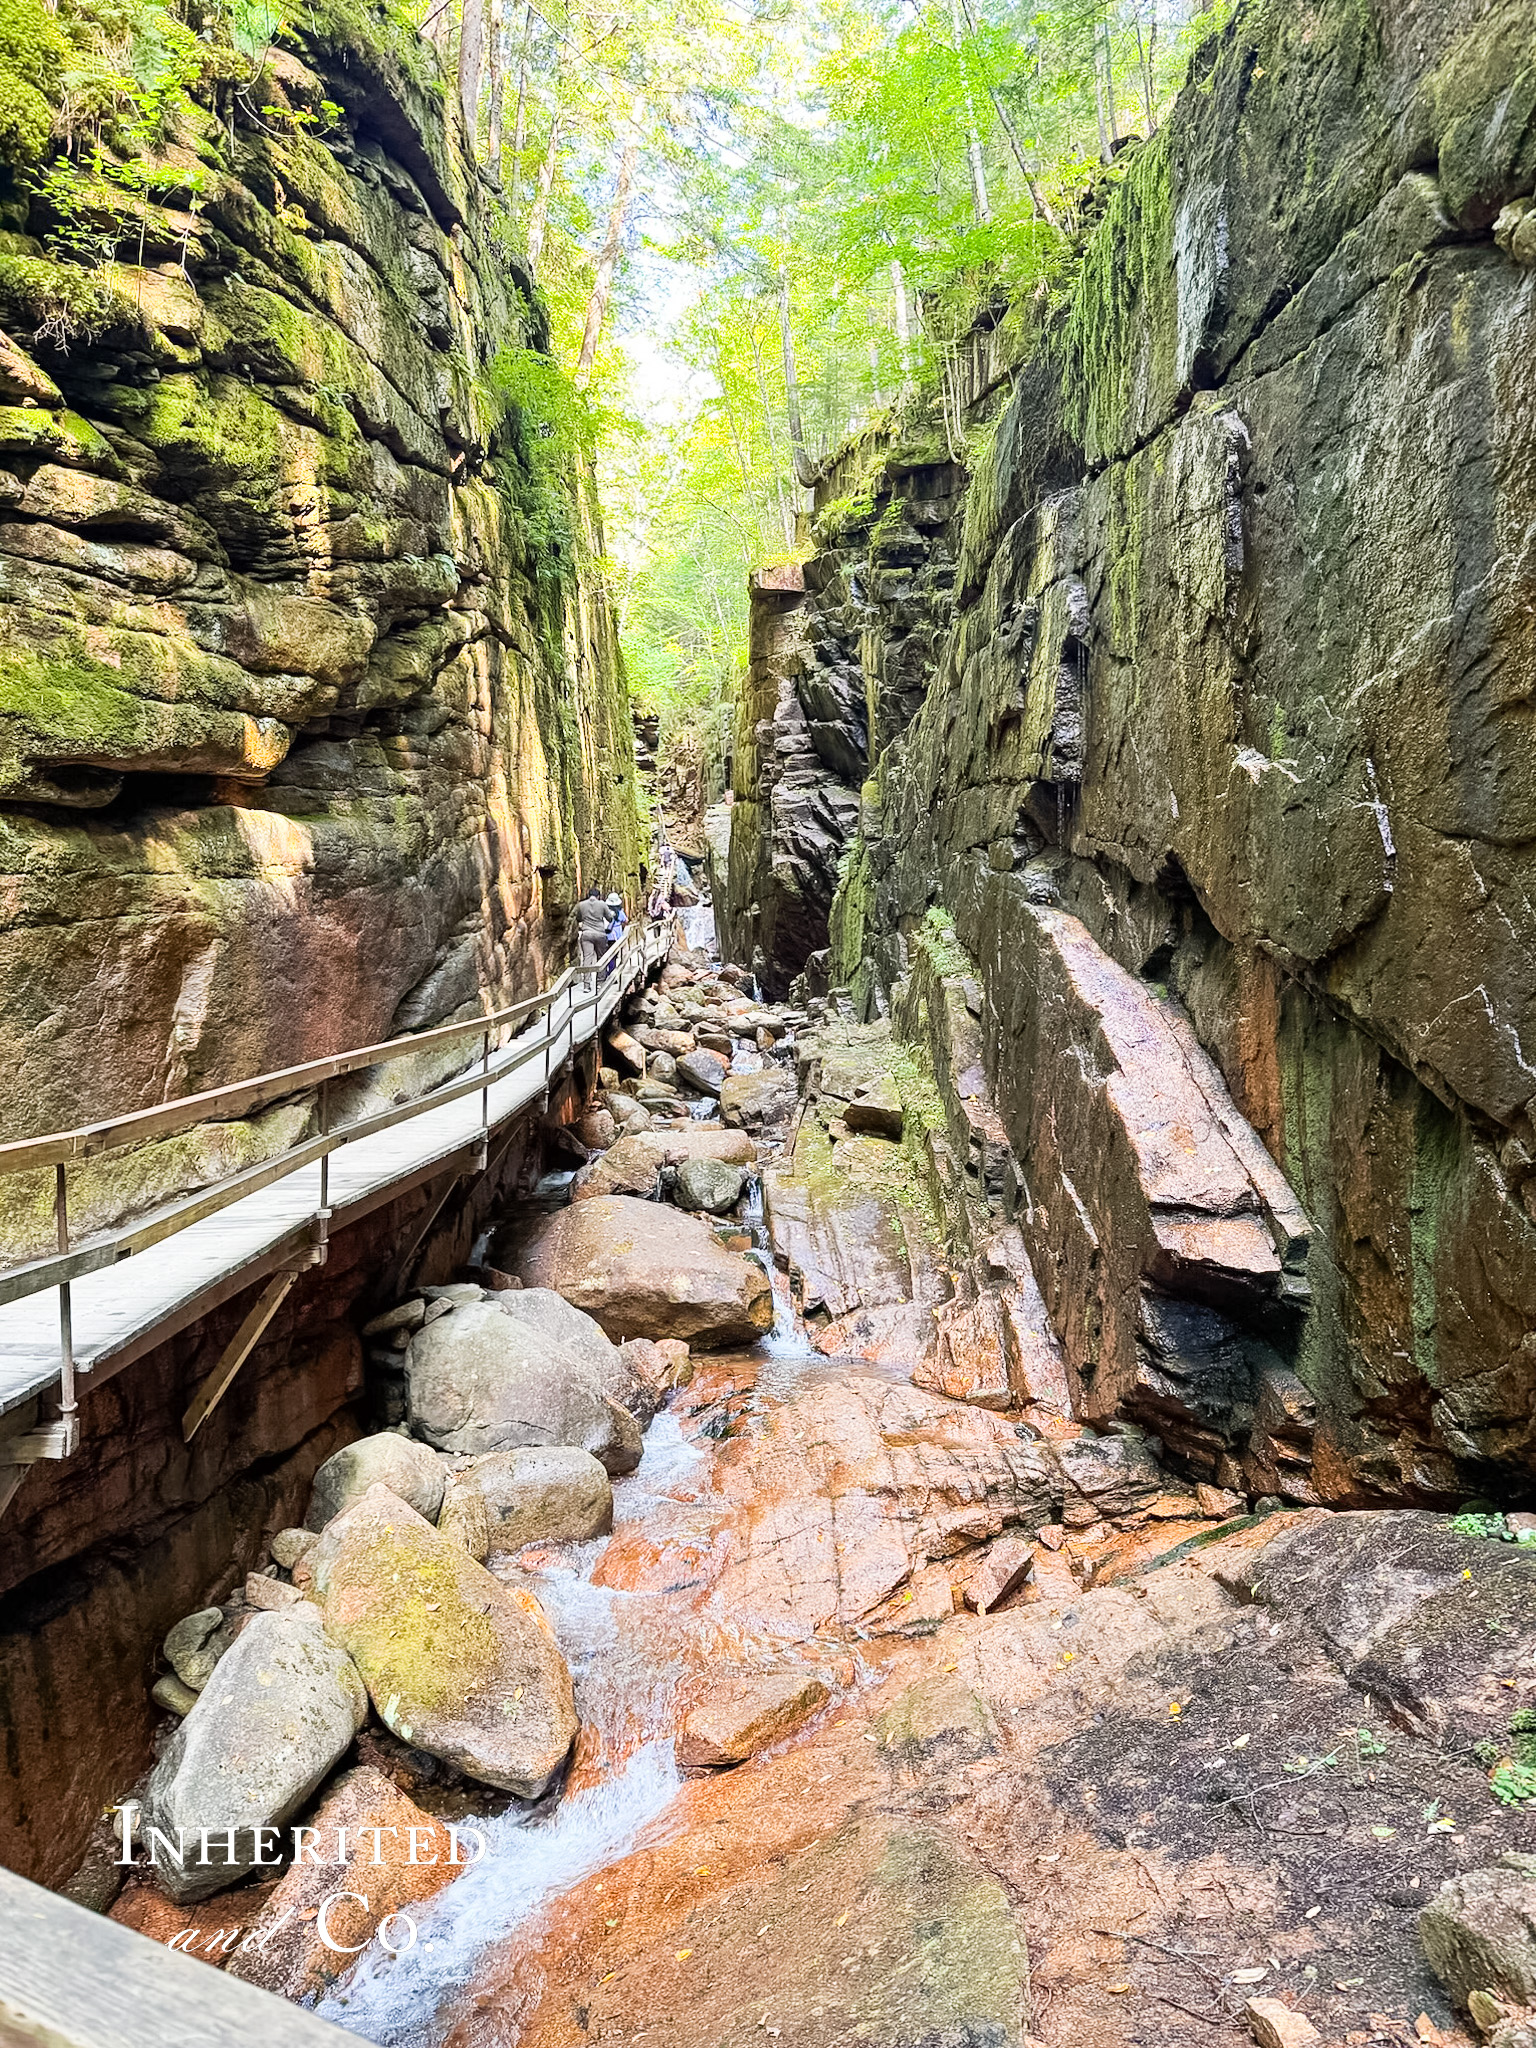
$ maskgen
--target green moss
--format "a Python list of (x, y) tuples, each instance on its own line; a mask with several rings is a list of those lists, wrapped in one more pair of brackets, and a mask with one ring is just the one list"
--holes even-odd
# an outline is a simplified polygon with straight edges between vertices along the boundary
[(273, 407), (247, 385), (232, 377), (217, 376), (206, 382), (190, 375), (178, 375), (156, 385), (135, 425), (135, 433), (171, 466), (197, 477), (205, 489), (235, 480), (270, 479), (279, 466), (282, 444), (280, 420)]
[(472, 1561), (445, 1542), (425, 1539), (418, 1530), (384, 1525), (370, 1532), (348, 1559), (345, 1587), (337, 1588), (334, 1576), (327, 1591), (343, 1614), (342, 1635), (385, 1719), (405, 1741), (410, 1739), (410, 1712), (455, 1715), (501, 1666), (501, 1641), (494, 1622), (468, 1596), (463, 1581)]
[(0, 11), (0, 159), (16, 164), (33, 163), (44, 153), (53, 123), (53, 103), (69, 53), (67, 41), (41, 0), (6, 0)]

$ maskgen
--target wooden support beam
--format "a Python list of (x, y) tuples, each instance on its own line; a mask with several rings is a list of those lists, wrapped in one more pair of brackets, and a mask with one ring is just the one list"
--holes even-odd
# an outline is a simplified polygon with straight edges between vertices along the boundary
[(183, 1418), (183, 1440), (189, 1443), (223, 1397), (243, 1364), (261, 1337), (297, 1279), (298, 1273), (292, 1269), (279, 1272), (271, 1278), (225, 1350), (217, 1366), (202, 1385)]
[(0, 1442), (0, 1471), (11, 1465), (23, 1466), (50, 1459), (63, 1459), (73, 1455), (79, 1443), (79, 1425), (77, 1416), (70, 1416)]
[(4, 1515), (30, 1468), (29, 1465), (19, 1464), (0, 1469), (0, 1518)]

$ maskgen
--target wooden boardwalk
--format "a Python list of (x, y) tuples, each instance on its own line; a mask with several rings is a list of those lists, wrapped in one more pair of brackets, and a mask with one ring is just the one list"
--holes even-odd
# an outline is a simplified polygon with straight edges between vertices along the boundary
[[(315, 1159), (116, 1264), (72, 1280), (70, 1291), (74, 1360), (82, 1392), (141, 1356), (154, 1345), (283, 1265), (314, 1258), (316, 1222), (321, 1210), (321, 1160)], [(499, 1127), (544, 1093), (551, 1076), (600, 1031), (630, 986), (666, 955), (669, 927), (652, 927), (599, 991), (595, 1007), (583, 980), (570, 981), (523, 1034), (492, 1054), (486, 1072), (488, 1116), (482, 1119), (480, 1046), (458, 1076), (424, 1095), (401, 1122), (348, 1142), (342, 1128), (328, 1164), (328, 1231), (343, 1228), (414, 1186), (456, 1167), (470, 1171)], [(59, 1293), (52, 1285), (0, 1306), (0, 1417), (48, 1392), (61, 1378)], [(445, 1102), (438, 1098), (474, 1076), (473, 1089)]]

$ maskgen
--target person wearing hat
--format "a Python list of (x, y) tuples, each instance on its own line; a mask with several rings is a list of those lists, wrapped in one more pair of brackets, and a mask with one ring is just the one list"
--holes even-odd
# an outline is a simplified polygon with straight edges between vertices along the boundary
[(629, 922), (621, 895), (615, 891), (607, 897), (606, 904), (609, 920), (606, 935), (607, 942), (610, 946), (622, 938)]

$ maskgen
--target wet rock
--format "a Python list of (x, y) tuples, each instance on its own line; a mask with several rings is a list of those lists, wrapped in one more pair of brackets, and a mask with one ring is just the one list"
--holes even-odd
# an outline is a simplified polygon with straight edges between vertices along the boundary
[(675, 1071), (677, 1080), (686, 1087), (701, 1095), (720, 1098), (728, 1070), (728, 1061), (716, 1052), (700, 1049), (677, 1059)]
[(675, 1056), (665, 1051), (657, 1051), (652, 1054), (648, 1063), (650, 1079), (660, 1085), (670, 1087), (675, 1084), (677, 1071)]
[(1463, 1873), (1447, 1881), (1419, 1915), (1419, 1936), (1426, 1958), (1451, 1997), (1464, 2009), (1478, 1992), (1518, 2007), (1536, 2007), (1536, 1858), (1511, 1857), (1512, 1867), (1498, 1867)]
[(648, 1133), (654, 1128), (654, 1119), (650, 1111), (642, 1106), (638, 1106), (624, 1120), (620, 1126), (620, 1137), (632, 1137)]
[(687, 1768), (722, 1767), (737, 1764), (791, 1735), (823, 1705), (829, 1696), (827, 1686), (813, 1674), (801, 1669), (724, 1677), (710, 1683), (687, 1711), (678, 1745), (678, 1761)]
[(550, 1289), (595, 1317), (611, 1337), (681, 1338), (697, 1349), (752, 1342), (773, 1323), (773, 1306), (770, 1280), (757, 1262), (720, 1248), (707, 1224), (667, 1207), (618, 1196), (587, 1199), (537, 1222), (516, 1257), (516, 1270), (529, 1287)]
[(717, 1160), (745, 1167), (755, 1163), (756, 1148), (746, 1134), (715, 1129), (656, 1132), (623, 1137), (611, 1150), (580, 1173), (572, 1187), (572, 1199), (577, 1201), (603, 1195), (633, 1195), (648, 1200), (656, 1197), (663, 1169), (691, 1159)]
[[(359, 1672), (307, 1601), (279, 1612), (254, 1614), (220, 1662), (215, 1678), (180, 1724), (150, 1778), (145, 1799), (147, 1822), (183, 1844), (184, 1865), (161, 1859), (161, 1881), (177, 1901), (202, 1898), (230, 1885), (259, 1862), (257, 1831), (278, 1827), (300, 1808), (347, 1749), (366, 1718), (367, 1704)], [(272, 1860), (274, 1837), (264, 1836), (265, 1860)], [(211, 1831), (205, 1863), (200, 1842), (204, 1829)], [(223, 1830), (233, 1830), (232, 1843), (222, 1840)]]
[(459, 1476), (459, 1487), (479, 1493), (489, 1518), (489, 1546), (492, 1551), (510, 1552), (536, 1542), (582, 1541), (608, 1533), (612, 1529), (613, 1503), (611, 1480), (599, 1461), (584, 1450), (554, 1446), (510, 1450), (478, 1459)]
[(274, 1535), (270, 1547), (272, 1561), (289, 1573), (312, 1548), (317, 1538), (317, 1532), (306, 1529), (291, 1528), (279, 1531)]
[(163, 1652), (178, 1680), (195, 1694), (201, 1691), (233, 1639), (222, 1608), (211, 1607), (192, 1614), (173, 1626), (165, 1638)]
[(974, 1689), (952, 1674), (938, 1673), (906, 1689), (882, 1709), (873, 1726), (877, 1742), (910, 1771), (920, 1770), (935, 1779), (996, 1753), (1002, 1740), (992, 1709)]
[(990, 1545), (979, 1562), (964, 1578), (965, 1605), (983, 1614), (998, 1606), (1026, 1583), (1033, 1569), (1033, 1546), (1028, 1538), (1004, 1536)]
[(1145, 1511), (1164, 1489), (1165, 1475), (1143, 1440), (1121, 1435), (1101, 1437), (1085, 1434), (1055, 1446), (1064, 1484), (1062, 1521), (1070, 1528)]
[(1311, 2048), (1323, 2038), (1306, 2016), (1277, 1998), (1263, 1997), (1249, 2000), (1244, 2010), (1257, 2048)]
[(612, 1089), (605, 1091), (605, 1101), (608, 1111), (614, 1120), (616, 1127), (620, 1128), (640, 1110), (641, 1106), (637, 1098), (627, 1090)]
[[(306, 1526), (317, 1533), (375, 1484), (383, 1484), (429, 1520), (436, 1517), (442, 1501), (444, 1473), (440, 1459), (426, 1446), (392, 1430), (364, 1438), (331, 1455), (316, 1473)], [(450, 1316), (431, 1325), (439, 1340), (456, 1326), (457, 1316)], [(455, 1341), (450, 1334), (446, 1340), (450, 1348)]]
[(625, 1340), (620, 1347), (627, 1368), (649, 1389), (658, 1402), (672, 1389), (687, 1384), (690, 1373), (690, 1348), (687, 1343), (675, 1339), (653, 1340), (637, 1338)]
[(1229, 1490), (1209, 1485), (1201, 1484), (1195, 1487), (1195, 1497), (1200, 1513), (1208, 1519), (1222, 1520), (1242, 1513), (1246, 1504), (1242, 1496)]
[(719, 1091), (722, 1116), (727, 1125), (756, 1133), (774, 1132), (787, 1128), (798, 1106), (798, 1092), (792, 1075), (782, 1071), (766, 1069), (754, 1074), (731, 1074)]
[(900, 1096), (893, 1082), (887, 1077), (864, 1088), (849, 1101), (843, 1115), (850, 1131), (871, 1134), (895, 1140), (903, 1136), (904, 1114)]
[(718, 1159), (694, 1157), (685, 1161), (677, 1170), (671, 1198), (680, 1208), (722, 1215), (734, 1208), (741, 1199), (749, 1178), (745, 1169)]
[(314, 1586), (329, 1631), (348, 1650), (384, 1724), (402, 1740), (443, 1759), (478, 1781), (532, 1799), (544, 1790), (564, 1760), (577, 1729), (570, 1674), (541, 1610), (531, 1596), (510, 1593), (479, 1564), (381, 1486), (329, 1525), (313, 1555)]
[[(623, 1403), (637, 1392), (615, 1349), (596, 1322), (523, 1273), (526, 1287), (466, 1309), (418, 1334), (406, 1359), (412, 1429), (440, 1450), (472, 1455), (533, 1445), (569, 1445), (592, 1452), (611, 1473), (632, 1470), (641, 1456), (640, 1428)], [(560, 1216), (580, 1215), (597, 1204), (584, 1204)]]
[(177, 1902), (167, 1898), (155, 1883), (131, 1875), (106, 1917), (152, 1941), (167, 1945), (175, 1938), (178, 1951), (218, 1970), (226, 1967), (243, 1942), (275, 1889), (277, 1878), (264, 1885), (247, 1884), (233, 1897)]
[[(310, 1823), (316, 1832), (310, 1844), (318, 1861), (295, 1861), (248, 1925), (248, 1933), (228, 1963), (229, 1974), (297, 2003), (311, 2002), (328, 1991), (355, 1963), (358, 1952), (368, 1953), (381, 1925), (393, 1914), (428, 1899), (456, 1876), (474, 1848), (409, 1799), (375, 1768), (365, 1766), (346, 1772), (317, 1808)], [(403, 1921), (387, 1931), (404, 1944), (408, 1931)]]
[[(859, 1373), (808, 1387), (764, 1416), (759, 1432), (734, 1440), (718, 1462), (712, 1487), (685, 1513), (688, 1531), (707, 1527), (710, 1539), (673, 1544), (663, 1529), (644, 1538), (616, 1535), (595, 1571), (597, 1582), (636, 1590), (690, 1583), (706, 1610), (780, 1639), (805, 1641), (829, 1626), (858, 1627), (915, 1584), (926, 1566), (953, 1560), (1010, 1529), (1024, 1534), (1053, 1519), (1062, 1481), (1045, 1447), (1023, 1441), (1006, 1419), (873, 1376)], [(939, 1572), (937, 1618), (954, 1612), (947, 1571)], [(913, 1618), (905, 1605), (887, 1618), (901, 1626)]]

